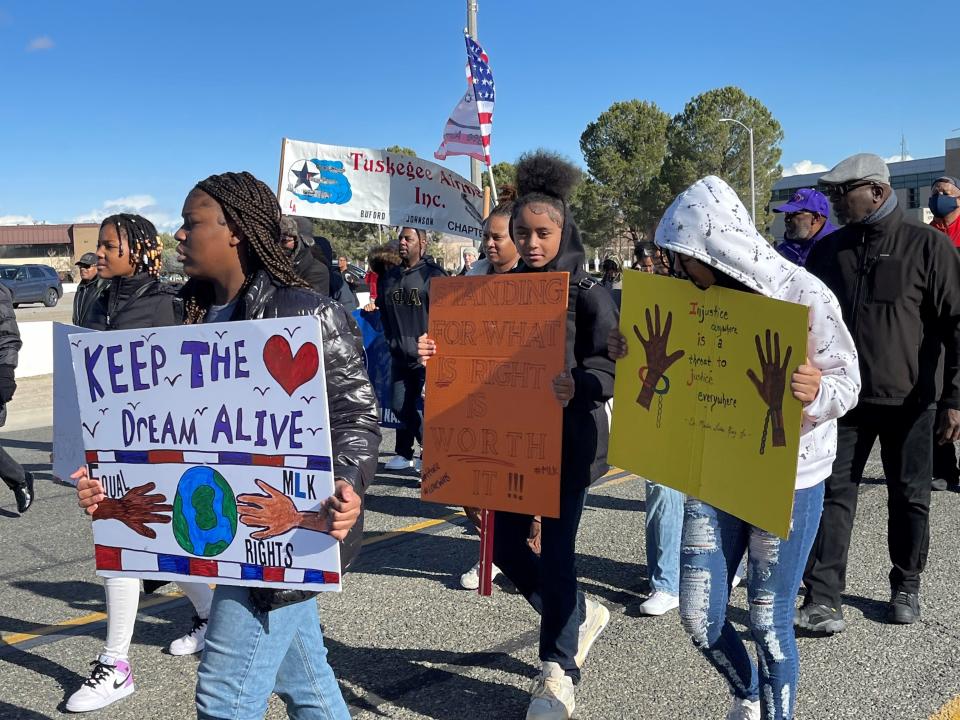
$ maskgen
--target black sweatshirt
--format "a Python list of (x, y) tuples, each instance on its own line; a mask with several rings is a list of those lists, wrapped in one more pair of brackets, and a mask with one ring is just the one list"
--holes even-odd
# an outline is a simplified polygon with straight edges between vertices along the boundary
[(384, 332), (395, 366), (413, 369), (420, 367), (417, 350), (417, 338), (427, 332), (428, 324), (430, 282), (433, 277), (442, 277), (448, 275), (431, 257), (426, 256), (413, 268), (405, 268), (402, 264), (389, 270), (378, 292), (376, 303), (381, 312)]

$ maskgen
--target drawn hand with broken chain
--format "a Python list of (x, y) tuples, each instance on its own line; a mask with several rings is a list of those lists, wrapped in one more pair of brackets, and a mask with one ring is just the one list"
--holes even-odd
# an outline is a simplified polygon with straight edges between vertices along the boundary
[(773, 428), (772, 443), (774, 447), (786, 447), (786, 441), (783, 420), (783, 401), (789, 364), (793, 347), (787, 347), (782, 364), (779, 333), (773, 333), (771, 342), (771, 330), (767, 329), (765, 335), (765, 353), (759, 335), (754, 336), (761, 370), (759, 378), (752, 368), (747, 370), (747, 376), (751, 380), (768, 409), (760, 453), (764, 452), (766, 435), (768, 424), (772, 421)]
[(659, 383), (670, 366), (685, 355), (684, 351), (680, 349), (668, 355), (668, 346), (669, 336), (672, 325), (672, 312), (667, 313), (665, 322), (661, 328), (660, 307), (655, 304), (653, 317), (648, 307), (645, 312), (648, 338), (644, 338), (639, 328), (634, 324), (633, 330), (643, 347), (646, 354), (646, 366), (639, 370), (642, 387), (637, 399), (637, 403), (648, 410)]

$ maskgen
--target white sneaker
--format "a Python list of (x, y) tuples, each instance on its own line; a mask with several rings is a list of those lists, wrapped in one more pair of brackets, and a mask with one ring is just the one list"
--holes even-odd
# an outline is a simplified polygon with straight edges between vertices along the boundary
[(384, 467), (386, 470), (395, 471), (410, 469), (414, 467), (414, 460), (405, 458), (403, 456), (397, 455), (387, 462)]
[(678, 608), (680, 599), (676, 596), (659, 590), (653, 593), (639, 608), (639, 612), (644, 615), (651, 616), (661, 616), (674, 609)]
[[(460, 585), (465, 589), (472, 590), (477, 590), (479, 587), (479, 561), (460, 577)], [(491, 573), (491, 581), (497, 577), (501, 572), (499, 568), (494, 564)]]
[(203, 651), (205, 644), (205, 635), (208, 625), (208, 619), (193, 615), (193, 628), (189, 633), (173, 641), (169, 647), (170, 655), (179, 656), (194, 654)]
[(414, 468), (418, 474), (422, 472), (422, 458), (417, 458), (414, 462)]
[(761, 713), (759, 700), (752, 701), (735, 697), (725, 720), (761, 720)]
[(743, 579), (740, 575), (736, 574), (735, 575), (731, 583), (731, 589), (737, 588), (743, 581)]
[(90, 676), (79, 689), (68, 698), (65, 708), (71, 712), (86, 712), (100, 709), (134, 693), (134, 681), (129, 663), (124, 660), (118, 660), (102, 655), (90, 663), (93, 667)]
[(606, 627), (610, 619), (610, 612), (603, 604), (586, 597), (586, 616), (578, 631), (578, 650), (574, 659), (578, 667), (582, 667), (588, 653), (596, 640)]
[(534, 681), (531, 691), (531, 699), (526, 716), (526, 720), (570, 720), (575, 708), (575, 693), (572, 679), (566, 675), (558, 663), (546, 661), (542, 665), (541, 673)]

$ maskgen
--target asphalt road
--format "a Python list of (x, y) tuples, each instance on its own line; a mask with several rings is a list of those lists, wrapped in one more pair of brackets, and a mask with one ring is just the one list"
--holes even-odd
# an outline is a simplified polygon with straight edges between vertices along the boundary
[[(504, 582), (489, 599), (458, 588), (458, 575), (473, 563), (479, 546), (455, 509), (421, 503), (411, 475), (381, 473), (367, 500), (367, 545), (342, 594), (322, 596), (318, 604), (332, 663), (356, 718), (430, 718), (450, 720), (524, 717), (529, 683), (537, 669), (535, 615)], [(862, 490), (846, 603), (850, 630), (831, 639), (801, 638), (802, 675), (798, 717), (802, 719), (922, 720), (960, 693), (960, 610), (956, 601), (960, 569), (956, 551), (960, 495), (937, 492), (932, 508), (933, 537), (924, 589), (924, 620), (911, 627), (893, 627), (882, 623), (887, 597), (884, 486), (870, 481)], [(104, 638), (102, 588), (93, 571), (90, 525), (76, 507), (72, 489), (49, 480), (50, 427), (4, 433), (0, 442), (39, 476), (37, 504), (22, 519), (16, 516), (12, 496), (0, 488), (0, 718), (60, 718), (66, 697), (80, 685)], [(643, 535), (644, 484), (635, 477), (616, 477), (592, 491), (581, 525), (579, 571), (585, 589), (609, 606), (613, 620), (589, 657), (578, 692), (578, 718), (668, 720), (724, 717), (728, 702), (724, 685), (684, 637), (676, 613), (653, 620), (636, 615), (645, 590)], [(137, 692), (94, 717), (166, 719), (192, 717), (196, 658), (166, 655), (167, 643), (190, 628), (190, 611), (183, 597), (144, 597), (131, 653)], [(747, 617), (743, 590), (734, 593), (731, 617), (742, 631)], [(285, 718), (284, 706), (274, 698), (267, 718)]]
[(72, 312), (74, 293), (65, 293), (56, 306), (52, 308), (47, 308), (41, 303), (32, 303), (20, 305), (15, 311), (18, 323), (44, 321), (49, 321), (65, 323), (70, 323), (72, 319)]

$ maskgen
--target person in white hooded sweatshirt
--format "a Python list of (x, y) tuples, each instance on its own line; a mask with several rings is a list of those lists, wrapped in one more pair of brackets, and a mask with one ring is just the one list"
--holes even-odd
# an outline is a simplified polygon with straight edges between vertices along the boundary
[[(836, 420), (855, 407), (861, 383), (855, 346), (842, 320), (840, 307), (833, 293), (816, 277), (781, 257), (757, 231), (737, 194), (721, 179), (711, 176), (701, 179), (676, 198), (659, 223), (654, 242), (671, 255), (674, 271), (703, 289), (716, 285), (809, 306), (807, 360), (792, 371), (791, 392), (804, 404), (791, 532), (785, 541), (691, 496), (685, 502), (681, 563), (680, 609), (682, 624), (706, 659), (725, 677), (734, 696), (727, 720), (770, 718), (788, 720), (794, 717), (799, 665), (793, 622), (796, 598), (806, 560), (818, 528), (824, 493), (823, 481), (830, 475), (837, 444)], [(726, 614), (733, 576), (745, 550), (749, 561), (748, 594), (751, 633), (757, 647), (759, 664), (754, 663)], [(609, 339), (609, 354), (618, 359), (626, 354), (626, 339), (616, 330)]]

